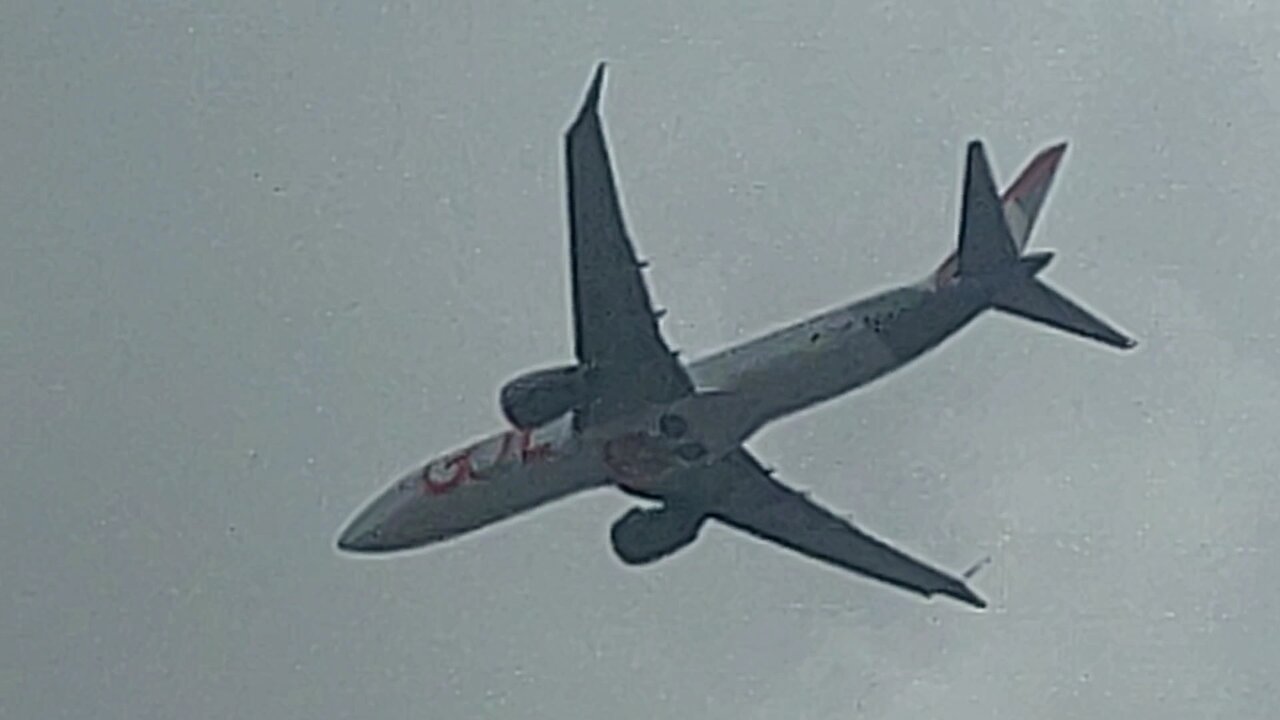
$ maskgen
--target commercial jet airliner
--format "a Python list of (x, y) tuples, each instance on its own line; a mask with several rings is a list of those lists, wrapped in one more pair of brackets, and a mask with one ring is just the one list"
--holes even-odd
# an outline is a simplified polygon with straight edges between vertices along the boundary
[(604, 74), (604, 63), (597, 67), (580, 111), (565, 135), (575, 363), (529, 372), (508, 382), (500, 392), (500, 406), (511, 427), (412, 469), (369, 502), (342, 531), (337, 547), (350, 553), (377, 554), (404, 551), (439, 543), (587, 489), (610, 485), (649, 503), (630, 509), (611, 526), (614, 553), (627, 565), (641, 565), (664, 558), (693, 542), (707, 521), (716, 521), (830, 564), (927, 597), (940, 593), (982, 609), (987, 604), (966, 585), (970, 574), (951, 575), (895, 549), (779, 481), (743, 444), (767, 424), (854, 390), (912, 361), (993, 308), (1126, 350), (1136, 343), (1054, 290), (1039, 278), (1053, 254), (1022, 252), (1066, 148), (1061, 143), (1038, 154), (1002, 196), (998, 195), (981, 142), (968, 144), (957, 249), (927, 278), (829, 311), (686, 364), (664, 342), (638, 259), (624, 225), (598, 108)]

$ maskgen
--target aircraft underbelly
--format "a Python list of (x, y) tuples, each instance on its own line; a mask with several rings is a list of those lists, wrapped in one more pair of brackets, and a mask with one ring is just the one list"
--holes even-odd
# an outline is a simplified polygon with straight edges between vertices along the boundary
[(848, 392), (891, 371), (902, 363), (890, 347), (869, 331), (860, 330), (843, 339), (822, 346), (803, 349), (791, 354), (780, 355), (771, 363), (745, 378), (744, 392), (753, 398), (762, 419), (767, 421), (805, 408)]
[(963, 292), (924, 290), (917, 286), (903, 286), (823, 314), (745, 344), (695, 362), (689, 369), (700, 389), (723, 389), (743, 396), (751, 410), (754, 427), (847, 393), (903, 366), (932, 349), (976, 317), (983, 305)]

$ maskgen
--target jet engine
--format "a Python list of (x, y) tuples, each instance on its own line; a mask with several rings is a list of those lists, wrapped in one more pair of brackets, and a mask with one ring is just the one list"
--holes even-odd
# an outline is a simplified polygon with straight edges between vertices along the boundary
[(537, 370), (518, 377), (508, 382), (500, 391), (500, 405), (505, 418), (518, 429), (532, 429), (543, 425), (580, 406), (586, 396), (586, 384), (580, 366), (570, 365)]
[(651, 563), (670, 555), (693, 542), (696, 538), (705, 518), (702, 513), (668, 506), (650, 509), (632, 508), (613, 524), (610, 535), (614, 551), (623, 562), (633, 566)]

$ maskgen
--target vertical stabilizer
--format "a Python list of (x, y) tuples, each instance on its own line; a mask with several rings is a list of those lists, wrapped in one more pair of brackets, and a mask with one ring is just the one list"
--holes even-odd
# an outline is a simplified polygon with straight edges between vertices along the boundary
[[(1024, 168), (1017, 178), (1004, 192), (1001, 198), (1001, 206), (1015, 247), (1021, 252), (1028, 246), (1030, 236), (1068, 146), (1065, 141), (1042, 150)], [(954, 282), (958, 272), (959, 261), (958, 252), (954, 251), (939, 266), (934, 274), (933, 283), (937, 288)]]
[(1005, 271), (1017, 261), (1019, 249), (1010, 233), (982, 143), (978, 141), (969, 142), (959, 233), (959, 273), (961, 277), (977, 277)]

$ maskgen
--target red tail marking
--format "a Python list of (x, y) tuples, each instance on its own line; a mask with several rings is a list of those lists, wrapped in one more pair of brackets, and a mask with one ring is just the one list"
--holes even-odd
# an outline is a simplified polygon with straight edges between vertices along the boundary
[(1066, 150), (1066, 144), (1058, 144), (1044, 151), (1029, 164), (1018, 179), (1007, 189), (1002, 198), (1003, 202), (1020, 199), (1028, 192), (1042, 182), (1045, 178), (1053, 173), (1064, 155)]

